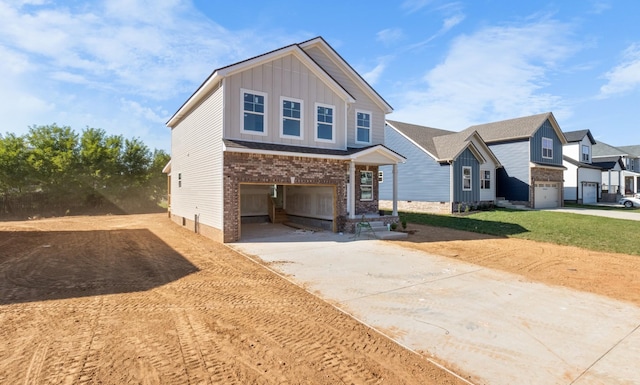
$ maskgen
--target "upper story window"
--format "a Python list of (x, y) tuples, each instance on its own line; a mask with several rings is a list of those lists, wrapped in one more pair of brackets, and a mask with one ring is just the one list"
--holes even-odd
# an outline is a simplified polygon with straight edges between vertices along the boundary
[(543, 137), (542, 140), (542, 156), (543, 158), (552, 159), (553, 157), (553, 140), (549, 138)]
[(364, 111), (356, 111), (356, 143), (371, 143), (371, 113)]
[(266, 110), (267, 100), (267, 95), (261, 92), (241, 89), (242, 107), (241, 132), (262, 135), (266, 135), (266, 128), (267, 114)]
[(582, 148), (582, 161), (585, 162), (589, 162), (590, 160), (590, 147), (586, 145), (583, 145)]
[(335, 107), (330, 105), (325, 105), (316, 103), (316, 125), (315, 140), (320, 141), (335, 142), (335, 132), (334, 115)]
[(281, 136), (290, 138), (303, 139), (303, 132), (302, 127), (304, 127), (303, 122), (303, 104), (302, 100), (295, 99), (291, 98), (281, 97), (281, 111), (282, 115), (281, 124)]
[(483, 189), (491, 189), (491, 171), (489, 170), (483, 170), (481, 174), (482, 178), (480, 182), (480, 188)]
[(463, 166), (462, 169), (462, 187), (464, 191), (471, 191), (472, 189), (472, 168), (468, 166)]

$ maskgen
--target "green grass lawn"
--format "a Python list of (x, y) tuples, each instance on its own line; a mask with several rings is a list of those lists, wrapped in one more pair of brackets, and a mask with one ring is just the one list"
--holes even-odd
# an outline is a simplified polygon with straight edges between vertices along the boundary
[(408, 230), (413, 223), (445, 227), (493, 235), (582, 247), (593, 250), (613, 252), (636, 255), (640, 255), (640, 221), (635, 221), (566, 213), (546, 211), (528, 211), (501, 209), (497, 209), (493, 211), (484, 211), (461, 216), (428, 214), (401, 212), (399, 217), (409, 223)]

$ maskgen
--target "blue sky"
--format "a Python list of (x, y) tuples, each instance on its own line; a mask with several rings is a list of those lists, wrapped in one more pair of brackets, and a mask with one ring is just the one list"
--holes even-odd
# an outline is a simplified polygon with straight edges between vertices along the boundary
[(30, 125), (65, 124), (79, 132), (87, 126), (105, 129), (108, 133), (140, 138), (151, 148), (170, 150), (170, 131), (164, 124), (214, 69), (281, 47), (322, 35), (395, 109), (387, 118), (456, 131), (472, 125), (552, 111), (564, 131), (590, 129), (596, 139), (615, 146), (640, 144), (640, 2), (635, 0), (531, 1), (468, 0), (464, 1), (418, 0), (395, 1), (296, 1), (130, 0), (90, 1), (0, 0), (0, 116), (4, 117), (0, 132), (25, 133)]

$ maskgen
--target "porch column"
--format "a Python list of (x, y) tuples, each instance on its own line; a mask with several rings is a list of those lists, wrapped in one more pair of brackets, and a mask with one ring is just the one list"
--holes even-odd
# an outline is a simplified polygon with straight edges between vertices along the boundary
[(612, 193), (611, 184), (611, 171), (609, 168), (608, 173), (608, 192), (611, 193)]
[(397, 204), (398, 198), (398, 192), (397, 194), (398, 188), (398, 168), (397, 164), (393, 164), (393, 212), (393, 216), (398, 216)]
[(355, 184), (356, 186), (355, 179), (355, 162), (351, 160), (349, 170), (349, 197), (348, 204), (349, 218), (352, 219), (356, 218), (355, 211), (355, 203), (356, 197)]

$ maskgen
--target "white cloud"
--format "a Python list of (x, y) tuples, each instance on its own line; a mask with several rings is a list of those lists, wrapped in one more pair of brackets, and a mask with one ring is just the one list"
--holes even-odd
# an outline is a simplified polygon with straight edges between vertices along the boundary
[[(553, 110), (554, 111), (565, 109), (561, 98), (544, 91), (548, 81), (548, 75), (556, 69), (556, 65), (574, 53), (578, 47), (568, 39), (571, 30), (568, 26), (552, 20), (544, 20), (537, 23), (513, 26), (497, 26), (484, 28), (470, 35), (461, 35), (454, 40), (445, 60), (427, 73), (418, 85), (407, 85), (404, 90), (405, 98), (400, 95), (402, 108), (395, 111), (393, 118), (447, 129), (460, 130), (472, 124), (498, 120)], [(571, 112), (563, 111), (565, 115)]]
[(433, 0), (406, 0), (402, 3), (401, 8), (403, 9), (408, 11), (406, 12), (412, 13), (417, 11), (421, 9), (430, 4)]
[(386, 68), (387, 64), (387, 58), (379, 59), (379, 63), (371, 70), (367, 72), (362, 75), (365, 80), (372, 86), (376, 84)]
[(402, 39), (403, 33), (401, 29), (397, 28), (393, 28), (391, 29), (385, 29), (377, 33), (377, 40), (381, 42), (386, 45), (392, 44)]
[(609, 81), (600, 88), (600, 98), (605, 98), (620, 94), (626, 93), (640, 87), (640, 44), (632, 44), (623, 52), (623, 62), (608, 72), (603, 76)]

